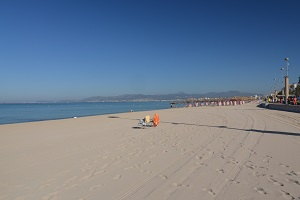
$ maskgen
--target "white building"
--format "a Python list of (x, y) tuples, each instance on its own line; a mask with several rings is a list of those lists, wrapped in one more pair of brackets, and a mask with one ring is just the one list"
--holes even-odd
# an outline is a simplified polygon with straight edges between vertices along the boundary
[(299, 83), (298, 84), (294, 83), (290, 85), (290, 88), (294, 90), (295, 88), (296, 90), (297, 86)]

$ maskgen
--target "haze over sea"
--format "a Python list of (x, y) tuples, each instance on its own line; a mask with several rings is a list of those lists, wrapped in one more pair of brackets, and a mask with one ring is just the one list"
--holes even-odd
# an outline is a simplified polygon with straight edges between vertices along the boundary
[(164, 101), (164, 102), (157, 101), (155, 102), (91, 102), (69, 103), (33, 103), (11, 104), (0, 104), (0, 124), (7, 124), (38, 121), (62, 119), (69, 118), (89, 116), (108, 114), (121, 113), (133, 111), (139, 111), (156, 110), (169, 108), (170, 105), (169, 102)]

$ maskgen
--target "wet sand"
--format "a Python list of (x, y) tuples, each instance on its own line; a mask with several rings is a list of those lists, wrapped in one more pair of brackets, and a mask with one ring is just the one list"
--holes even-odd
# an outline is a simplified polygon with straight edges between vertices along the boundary
[[(0, 125), (0, 200), (31, 200), (35, 199), (48, 200), (60, 199), (65, 200), (134, 199), (218, 199), (222, 200), (245, 199), (300, 199), (300, 114), (259, 108), (253, 102), (245, 105), (217, 107), (182, 108), (154, 111), (108, 115), (60, 120), (4, 125)], [(156, 112), (160, 114), (161, 122), (158, 127), (149, 127), (141, 128), (137, 126), (138, 120), (146, 115), (153, 116)]]

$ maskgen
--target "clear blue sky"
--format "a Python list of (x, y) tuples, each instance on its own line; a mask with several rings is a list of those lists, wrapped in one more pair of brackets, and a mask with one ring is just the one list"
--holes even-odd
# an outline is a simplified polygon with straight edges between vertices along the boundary
[(271, 92), (274, 82), (273, 78), (282, 79), (280, 68), (285, 66), (284, 57), (290, 57), (289, 73), (291, 82), (297, 82), (300, 75), (300, 0), (287, 0), (209, 1), (200, 1), (184, 0), (180, 1), (148, 0), (115, 0), (109, 1), (47, 0), (27, 1), (3, 0), (0, 3), (0, 102), (13, 102), (22, 101), (80, 99), (92, 96), (106, 96), (126, 94), (164, 94), (181, 92), (192, 93), (221, 92), (233, 90), (264, 94)]

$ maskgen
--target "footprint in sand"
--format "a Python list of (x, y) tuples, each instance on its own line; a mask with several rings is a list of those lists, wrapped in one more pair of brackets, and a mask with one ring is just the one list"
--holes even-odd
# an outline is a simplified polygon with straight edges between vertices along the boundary
[(209, 193), (211, 195), (215, 195), (215, 192), (210, 188), (203, 188), (202, 190)]
[(297, 185), (300, 185), (299, 181), (292, 179), (286, 179), (288, 182), (293, 183)]
[(126, 168), (123, 169), (125, 170), (132, 169), (139, 168), (142, 166), (139, 164), (134, 164), (136, 165)]
[(250, 164), (251, 165), (247, 165), (247, 164), (243, 166), (246, 168), (248, 168), (253, 170), (258, 167), (255, 166)]
[(269, 168), (262, 166), (256, 166), (256, 168), (258, 168), (268, 170)]
[(270, 177), (266, 179), (270, 180), (269, 181), (276, 185), (283, 186), (284, 186), (284, 184), (280, 182), (279, 182), (276, 180)]
[[(226, 159), (227, 163), (236, 164), (240, 163), (239, 162), (235, 160), (235, 159), (231, 157), (227, 157)], [(224, 159), (225, 159), (225, 158), (224, 157)]]
[(261, 156), (266, 158), (262, 160), (264, 161), (262, 162), (268, 162), (269, 163), (272, 158), (272, 156), (266, 155), (263, 156)]
[(258, 153), (253, 150), (248, 148), (248, 150), (249, 150), (251, 155), (258, 155), (256, 154)]
[(148, 160), (144, 162), (145, 166), (147, 164), (150, 164), (152, 162)]
[(178, 183), (173, 183), (173, 186), (178, 187), (189, 187), (188, 183), (187, 185)]
[(198, 156), (198, 154), (195, 158), (195, 159), (200, 160), (202, 159), (202, 156)]
[(257, 177), (264, 176), (266, 176), (266, 174), (262, 174), (264, 173), (260, 174), (257, 172), (253, 172), (253, 175)]
[(275, 164), (282, 166), (280, 167), (284, 167), (289, 168), (289, 166), (281, 163), (277, 163)]
[(278, 190), (283, 196), (284, 198), (292, 200), (295, 199), (291, 194), (287, 192), (282, 190)]
[(268, 194), (263, 190), (265, 189), (261, 188), (254, 187), (254, 191), (255, 190), (261, 194)]
[(197, 162), (196, 161), (195, 166), (208, 166), (208, 165), (204, 163)]
[(164, 180), (167, 180), (169, 178), (165, 175), (160, 175), (158, 176)]
[(282, 173), (284, 172), (280, 173), (286, 175), (291, 176), (298, 176), (299, 173), (300, 175), (300, 172), (289, 171), (286, 173)]

